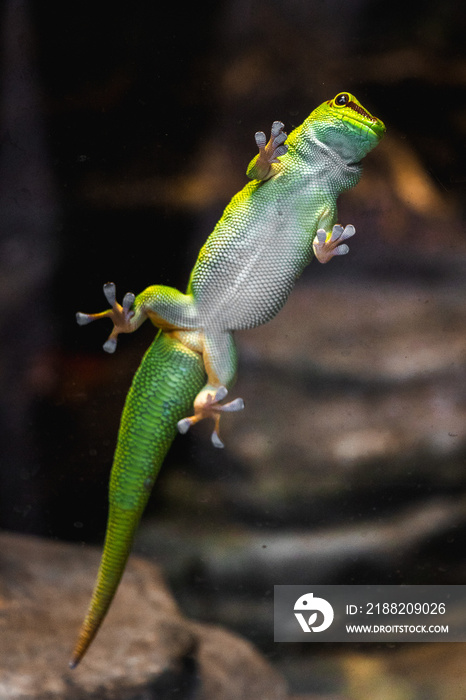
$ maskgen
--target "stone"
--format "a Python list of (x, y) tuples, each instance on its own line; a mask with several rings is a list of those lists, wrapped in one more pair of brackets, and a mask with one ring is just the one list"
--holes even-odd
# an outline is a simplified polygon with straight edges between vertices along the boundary
[(72, 672), (67, 666), (73, 643), (87, 606), (100, 555), (97, 549), (53, 542), (12, 534), (1, 534), (0, 539), (0, 699), (51, 700), (57, 698), (71, 700), (82, 698), (140, 700), (177, 698), (195, 700), (233, 700), (241, 699), (286, 700), (285, 682), (250, 643), (220, 628), (191, 621), (182, 616), (156, 567), (136, 557), (131, 558), (118, 592), (105, 622), (81, 664)]

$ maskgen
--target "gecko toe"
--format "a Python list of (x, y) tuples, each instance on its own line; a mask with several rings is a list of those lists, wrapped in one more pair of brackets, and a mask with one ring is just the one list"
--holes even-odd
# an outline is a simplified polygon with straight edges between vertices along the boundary
[(284, 144), (278, 146), (273, 153), (273, 156), (270, 162), (274, 162), (279, 163), (278, 158), (286, 154), (288, 150), (288, 146)]
[(229, 412), (234, 412), (239, 411), (244, 409), (244, 402), (242, 398), (238, 398), (230, 402), (219, 407), (219, 410)]
[[(273, 122), (271, 129), (271, 137), (275, 139), (277, 137), (282, 133), (284, 133), (283, 131), (284, 127), (284, 123), (278, 120)], [(285, 137), (286, 139), (286, 135), (285, 133)]]
[(125, 294), (125, 295), (122, 302), (122, 306), (125, 312), (129, 311), (132, 306), (133, 305), (135, 300), (135, 296), (133, 293), (129, 292)]
[(86, 325), (92, 322), (94, 319), (93, 317), (87, 314), (81, 312), (77, 312), (76, 315), (76, 320), (79, 325)]
[(116, 301), (116, 287), (114, 283), (110, 282), (104, 284), (103, 289), (104, 294), (108, 302), (112, 307), (115, 305)]
[(104, 351), (112, 355), (115, 351), (117, 346), (117, 342), (116, 338), (113, 337), (109, 337), (103, 346)]
[(333, 253), (335, 255), (344, 255), (348, 253), (349, 251), (349, 246), (345, 244), (339, 244), (335, 249)]
[(216, 448), (220, 448), (220, 449), (224, 448), (224, 444), (220, 438), (217, 432), (218, 431), (213, 431), (211, 438), (212, 443)]
[(222, 400), (227, 396), (228, 392), (227, 388), (223, 385), (218, 388), (214, 397), (214, 402), (218, 402)]
[(191, 421), (189, 418), (185, 418), (178, 421), (177, 425), (178, 431), (182, 434), (186, 434), (191, 426)]
[(354, 226), (350, 224), (344, 228), (344, 230), (341, 235), (341, 240), (344, 240), (355, 235), (356, 231)]
[(341, 225), (337, 224), (333, 226), (332, 233), (330, 239), (331, 242), (333, 242), (339, 239), (341, 239), (340, 238), (344, 231), (344, 229)]
[(256, 144), (259, 149), (263, 149), (265, 146), (267, 142), (267, 138), (264, 132), (260, 131), (259, 131), (255, 133), (255, 140)]

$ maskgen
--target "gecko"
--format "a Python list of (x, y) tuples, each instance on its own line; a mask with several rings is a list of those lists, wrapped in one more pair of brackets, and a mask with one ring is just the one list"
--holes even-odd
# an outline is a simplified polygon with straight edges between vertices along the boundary
[(314, 256), (322, 263), (349, 252), (346, 240), (355, 234), (355, 226), (338, 224), (336, 200), (342, 192), (355, 186), (361, 178), (363, 157), (379, 143), (385, 132), (385, 124), (368, 112), (352, 94), (344, 91), (313, 110), (303, 123), (287, 135), (283, 122), (274, 121), (269, 140), (261, 130), (254, 135), (258, 152), (247, 168), (248, 184), (233, 197), (199, 253), (185, 293), (164, 285), (151, 285), (137, 296), (128, 292), (118, 304), (114, 283), (104, 284), (104, 295), (111, 308), (96, 314), (77, 313), (77, 321), (81, 326), (98, 319), (110, 318), (114, 325), (103, 350), (114, 353), (119, 333), (133, 333), (147, 318), (159, 330), (134, 376), (123, 409), (109, 485), (109, 513), (102, 557), (92, 597), (69, 664), (72, 669), (78, 665), (102, 624), (119, 585), (142, 513), (166, 454), (178, 431), (184, 433), (203, 418), (213, 420), (212, 444), (223, 448), (219, 424), (222, 414), (244, 409), (242, 398), (224, 402), (235, 381), (238, 360), (233, 331), (254, 328), (269, 321), (283, 307), (297, 279)]

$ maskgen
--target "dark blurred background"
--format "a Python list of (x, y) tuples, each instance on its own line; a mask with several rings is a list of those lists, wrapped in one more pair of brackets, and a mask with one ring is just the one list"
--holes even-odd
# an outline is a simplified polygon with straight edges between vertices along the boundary
[[(340, 198), (340, 220), (357, 226), (349, 255), (325, 267), (312, 263), (283, 311), (270, 325), (238, 337), (241, 370), (235, 394), (244, 397), (247, 410), (224, 421), (225, 452), (212, 449), (204, 425), (174, 442), (141, 527), (138, 549), (161, 564), (185, 613), (228, 625), (252, 639), (282, 667), (298, 689), (341, 691), (344, 662), (328, 681), (325, 661), (312, 672), (321, 680), (309, 685), (308, 648), (299, 657), (270, 641), (269, 601), (274, 583), (465, 583), (464, 546), (466, 542), (464, 273), (466, 256), (464, 221), (466, 106), (465, 10), (462, 2), (311, 1), (220, 0), (200, 4), (8, 2), (2, 4), (0, 203), (0, 328), (0, 527), (65, 540), (100, 543), (105, 526), (107, 482), (122, 404), (133, 373), (155, 330), (148, 327), (121, 341), (114, 357), (100, 351), (109, 328), (100, 323), (81, 329), (75, 323), (74, 312), (105, 309), (102, 283), (114, 280), (119, 297), (157, 282), (184, 288), (198, 251), (231, 196), (245, 184), (245, 167), (255, 154), (254, 133), (280, 118), (289, 132), (323, 101), (346, 89), (387, 124), (387, 138), (366, 160), (365, 174), (357, 189)], [(359, 698), (355, 679), (349, 696)]]

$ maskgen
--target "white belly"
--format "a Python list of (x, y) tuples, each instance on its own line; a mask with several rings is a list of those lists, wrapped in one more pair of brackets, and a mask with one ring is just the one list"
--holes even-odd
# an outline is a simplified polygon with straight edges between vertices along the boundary
[(252, 328), (268, 321), (281, 309), (310, 256), (310, 242), (302, 248), (288, 225), (285, 229), (275, 225), (274, 230), (269, 226), (242, 236), (232, 236), (229, 231), (212, 239), (207, 258), (208, 262), (204, 264), (201, 256), (193, 272), (192, 285), (202, 328), (213, 327), (224, 330), (232, 330)]

